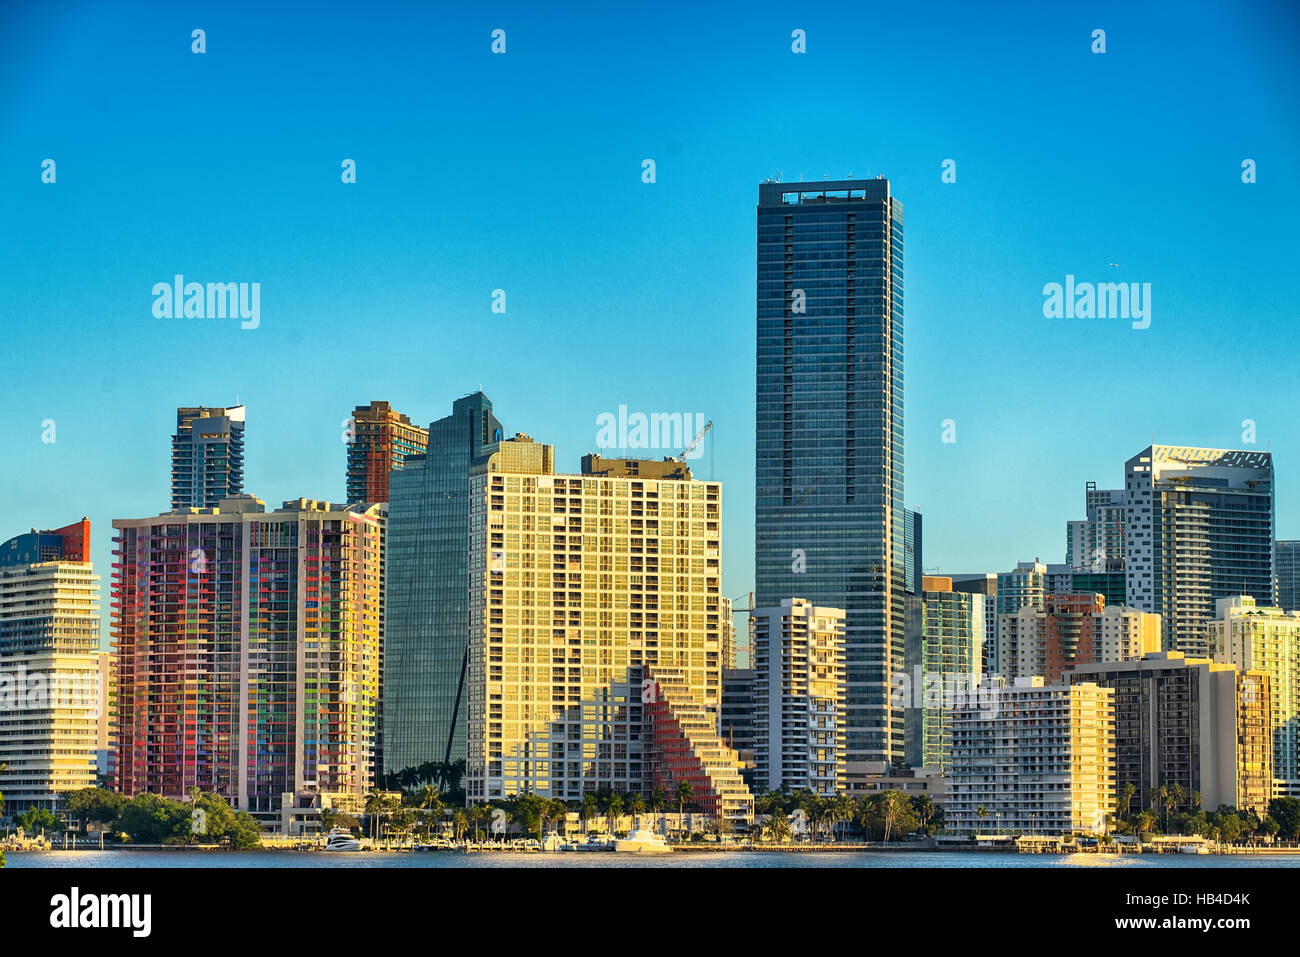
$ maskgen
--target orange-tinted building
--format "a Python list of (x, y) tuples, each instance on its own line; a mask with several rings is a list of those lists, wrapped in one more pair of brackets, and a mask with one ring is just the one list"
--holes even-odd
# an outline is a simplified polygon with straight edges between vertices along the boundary
[(1090, 663), (1097, 660), (1099, 616), (1105, 608), (1105, 598), (1099, 594), (1045, 595), (1041, 637), (1044, 681), (1048, 684), (1057, 684), (1065, 671), (1078, 663)]
[(352, 413), (347, 456), (346, 499), (348, 503), (388, 502), (389, 498), (389, 475), (391, 470), (402, 468), (407, 456), (425, 453), (428, 443), (428, 430), (412, 424), (408, 416), (396, 412), (387, 401), (373, 401), (367, 406), (357, 406)]

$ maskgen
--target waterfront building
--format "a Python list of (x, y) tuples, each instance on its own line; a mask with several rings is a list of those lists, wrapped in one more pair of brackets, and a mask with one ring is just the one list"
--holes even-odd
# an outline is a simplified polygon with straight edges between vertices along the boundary
[(1013, 685), (987, 688), (985, 700), (963, 702), (953, 714), (952, 763), (945, 806), (945, 826), (952, 831), (978, 833), (1065, 835), (1081, 832), (1103, 835), (1115, 806), (1115, 766), (1116, 728), (1115, 692), (1093, 683), (1046, 685), (1040, 677), (1018, 678)]
[(739, 776), (740, 759), (720, 740), (717, 722), (721, 699), (721, 486), (696, 480), (682, 463), (584, 457), (582, 475), (555, 474), (553, 448), (521, 434), (502, 442), (472, 466), (469, 483), (469, 647), (466, 694), (468, 740), (465, 782), (468, 801), (478, 803), (529, 791), (544, 797), (571, 801), (604, 788), (648, 793), (668, 775), (696, 784), (697, 801), (738, 819), (752, 816), (752, 801)]
[(357, 405), (349, 421), (351, 429), (347, 446), (346, 499), (348, 503), (388, 502), (390, 493), (390, 472), (403, 469), (407, 457), (425, 452), (429, 434), (428, 430), (412, 424), (407, 415), (399, 413), (386, 401), (373, 401), (367, 406)]
[(99, 580), (90, 561), (90, 522), (84, 518), (63, 528), (25, 533), (0, 544), (0, 765), (6, 768), (0, 779), (7, 814), (12, 817), (32, 807), (56, 810), (60, 792), (94, 786), (98, 729), (105, 704), (99, 677)]
[(953, 590), (951, 578), (923, 575), (920, 593), (907, 599), (906, 652), (905, 690), (900, 688), (906, 696), (906, 761), (912, 767), (949, 769), (951, 761), (951, 710), (957, 694), (973, 692), (981, 682), (986, 610), (986, 595)]
[(821, 795), (832, 795), (846, 786), (845, 747), (844, 610), (815, 606), (801, 598), (788, 598), (775, 607), (753, 610), (754, 664), (757, 673), (754, 704), (756, 776), (761, 790), (806, 789)]
[(502, 425), (494, 414), (491, 400), (481, 392), (455, 400), (451, 414), (430, 424), (425, 452), (407, 457), (402, 470), (392, 472), (389, 486), (383, 734), (384, 772), (393, 773), (429, 762), (465, 760), (466, 748), (464, 689), (468, 633), (469, 474), (471, 465), (495, 449), (502, 436)]
[(1286, 612), (1277, 607), (1259, 606), (1251, 595), (1218, 599), (1215, 619), (1209, 623), (1209, 643), (1216, 661), (1233, 664), (1240, 671), (1263, 671), (1269, 675), (1271, 690), (1273, 753), (1273, 797), (1300, 797), (1300, 612)]
[(891, 677), (903, 668), (906, 521), (903, 480), (903, 209), (886, 178), (799, 183), (763, 182), (757, 210), (756, 551), (756, 604), (772, 608), (795, 594), (817, 606), (845, 610), (846, 754), (850, 784), (903, 759), (904, 715), (891, 701)]
[(1272, 787), (1272, 693), (1269, 673), (1262, 671), (1239, 671), (1231, 665), (1187, 657), (1179, 652), (1159, 652), (1131, 661), (1081, 664), (1068, 671), (1065, 680), (1115, 689), (1116, 739), (1115, 788), (1131, 783), (1136, 790), (1130, 806), (1118, 808), (1121, 814), (1155, 807), (1160, 787), (1180, 786), (1182, 797), (1174, 811), (1190, 809), (1193, 794), (1199, 794), (1202, 808), (1213, 809), (1222, 804), (1266, 813)]
[(181, 800), (194, 788), (220, 793), (236, 807), (270, 818), (278, 815), (284, 793), (365, 793), (373, 785), (383, 644), (384, 505), (339, 506), (307, 499), (293, 499), (271, 513), (252, 495), (225, 498), (216, 508), (174, 510), (156, 517), (115, 520), (112, 631), (116, 665), (116, 784), (126, 798), (150, 792)]
[(232, 407), (182, 407), (177, 409), (176, 430), (172, 437), (171, 480), (171, 505), (172, 509), (216, 507), (222, 499), (243, 493), (245, 406), (239, 405)]

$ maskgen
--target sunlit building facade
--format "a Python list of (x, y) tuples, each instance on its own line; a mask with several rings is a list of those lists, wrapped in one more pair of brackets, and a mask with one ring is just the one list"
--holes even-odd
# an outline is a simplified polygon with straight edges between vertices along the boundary
[(368, 406), (356, 406), (349, 420), (350, 431), (347, 446), (346, 502), (352, 503), (389, 502), (390, 472), (403, 469), (407, 457), (425, 452), (428, 441), (428, 430), (412, 423), (407, 415), (399, 413), (387, 401), (371, 401)]
[(1216, 618), (1209, 623), (1209, 642), (1216, 661), (1229, 663), (1242, 671), (1258, 670), (1268, 673), (1271, 687), (1274, 793), (1275, 797), (1300, 797), (1300, 612), (1285, 612), (1281, 608), (1258, 605), (1250, 595), (1218, 600)]
[(754, 709), (756, 778), (762, 790), (803, 789), (828, 796), (846, 788), (845, 630), (843, 609), (816, 606), (798, 597), (786, 599), (778, 606), (753, 610), (754, 669), (756, 674)]
[(670, 714), (705, 768), (725, 757), (738, 783), (738, 760), (717, 734), (722, 668), (721, 577), (721, 490), (719, 484), (695, 481), (682, 463), (610, 460), (588, 455), (581, 475), (555, 474), (553, 448), (520, 434), (500, 444), (472, 469), (470, 480), (468, 728), (467, 797), (474, 803), (526, 792), (571, 801), (603, 788), (648, 793), (666, 756), (656, 753), (653, 721), (646, 708), (661, 693), (673, 698)]
[(258, 814), (278, 814), (284, 793), (365, 793), (373, 784), (382, 662), (384, 555), (384, 509), (381, 504), (342, 507), (307, 499), (291, 500), (271, 513), (251, 494), (223, 500), (217, 508), (176, 510), (156, 517), (115, 521), (112, 630), (116, 664), (116, 784), (125, 797), (148, 792), (183, 800), (193, 787), (220, 793), (238, 807)]
[(6, 768), (0, 779), (6, 814), (13, 816), (33, 807), (56, 810), (60, 792), (94, 786), (96, 773), (98, 730), (105, 709), (99, 670), (99, 578), (89, 560), (90, 522), (85, 518), (64, 528), (23, 534), (0, 545), (0, 765)]
[(1107, 688), (1088, 683), (1045, 685), (1041, 678), (1018, 678), (1014, 684), (989, 690), (983, 700), (961, 703), (953, 715), (952, 761), (945, 812), (945, 827), (957, 832), (1064, 835), (1080, 832), (1102, 834), (1115, 807), (1115, 752), (1116, 730), (1115, 693)]

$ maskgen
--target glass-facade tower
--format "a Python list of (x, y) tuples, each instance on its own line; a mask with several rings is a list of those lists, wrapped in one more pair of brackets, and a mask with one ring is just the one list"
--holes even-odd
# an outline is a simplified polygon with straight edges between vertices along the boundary
[(384, 727), (384, 772), (391, 773), (428, 762), (466, 758), (464, 672), (468, 633), (468, 497), (470, 464), (495, 450), (503, 429), (493, 413), (490, 399), (478, 392), (455, 401), (451, 415), (430, 424), (426, 453), (407, 456), (402, 469), (390, 472), (387, 565)]
[(1290, 540), (1280, 540), (1275, 543), (1275, 554), (1278, 584), (1278, 597), (1279, 607), (1286, 611), (1300, 611), (1300, 541)]
[(903, 351), (902, 205), (891, 196), (888, 179), (763, 184), (759, 186), (757, 283), (756, 604), (770, 608), (793, 596), (846, 611), (846, 755), (849, 780), (904, 758), (903, 710), (890, 701), (891, 678), (904, 667)]

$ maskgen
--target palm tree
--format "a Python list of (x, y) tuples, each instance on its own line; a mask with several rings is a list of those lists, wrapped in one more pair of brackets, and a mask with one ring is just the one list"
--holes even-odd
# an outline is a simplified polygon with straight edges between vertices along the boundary
[(1166, 807), (1165, 826), (1166, 833), (1168, 833), (1169, 827), (1169, 814), (1182, 803), (1186, 793), (1181, 785), (1176, 783), (1167, 788), (1166, 793), (1163, 799)]
[(930, 823), (933, 818), (935, 813), (935, 806), (933, 801), (926, 793), (913, 797), (913, 804), (923, 829), (928, 836)]
[(842, 826), (852, 819), (855, 807), (852, 797), (846, 793), (839, 793), (832, 800), (833, 814), (833, 821), (841, 824), (840, 840), (845, 839)]
[(629, 792), (626, 803), (628, 813), (632, 815), (634, 819), (634, 828), (640, 826), (639, 818), (645, 809), (645, 802), (642, 796), (639, 792)]
[(479, 804), (472, 807), (469, 812), (470, 821), (473, 828), (473, 834), (475, 843), (479, 842), (479, 825), (491, 819), (492, 809), (491, 805), (483, 804)]
[(609, 797), (606, 807), (606, 812), (609, 823), (609, 830), (612, 835), (617, 829), (617, 819), (621, 816), (624, 806), (624, 800), (621, 795), (614, 793)]
[(1131, 813), (1131, 803), (1136, 793), (1136, 786), (1131, 782), (1125, 782), (1120, 789), (1120, 795), (1125, 807), (1125, 817), (1127, 818)]
[(771, 839), (775, 842), (779, 842), (788, 839), (791, 835), (791, 831), (789, 823), (784, 814), (776, 813), (771, 818), (767, 825), (767, 831)]
[(652, 793), (650, 804), (652, 810), (657, 813), (661, 813), (668, 804), (668, 798), (666, 793), (662, 787), (655, 787)]
[(588, 833), (588, 828), (589, 822), (599, 815), (596, 796), (592, 793), (588, 792), (584, 796), (582, 804), (579, 812), (583, 827), (584, 834)]
[[(1170, 791), (1168, 785), (1162, 785), (1152, 791), (1151, 801), (1153, 808), (1158, 809), (1166, 804)], [(1166, 814), (1166, 831), (1167, 829), (1167, 812)]]
[(469, 825), (469, 816), (463, 809), (457, 808), (453, 813), (451, 819), (455, 840), (459, 843), (463, 838)]
[(368, 816), (373, 839), (377, 831), (379, 817), (386, 803), (382, 793), (378, 787), (373, 787), (367, 795), (364, 806), (364, 810)]
[(684, 779), (676, 784), (676, 795), (679, 802), (679, 815), (684, 815), (684, 809), (687, 804), (692, 802), (694, 797), (693, 786), (688, 779)]
[(989, 813), (987, 807), (983, 805), (979, 805), (976, 810), (976, 814), (980, 821), (981, 829), (982, 830), (984, 822)]

